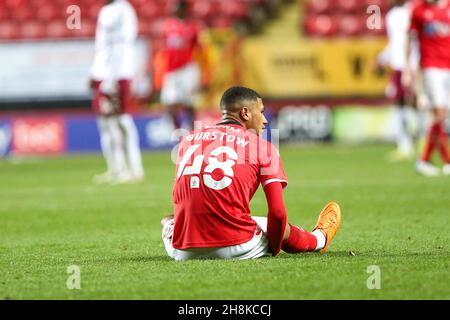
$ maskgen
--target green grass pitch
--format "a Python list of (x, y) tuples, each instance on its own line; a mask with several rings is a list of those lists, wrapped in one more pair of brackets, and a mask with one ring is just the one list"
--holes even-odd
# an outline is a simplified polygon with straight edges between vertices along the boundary
[[(104, 170), (104, 162), (99, 154), (57, 158), (0, 161), (0, 299), (450, 299), (450, 177), (424, 178), (413, 173), (413, 162), (389, 164), (384, 160), (389, 146), (326, 146), (284, 147), (281, 151), (290, 184), (284, 194), (290, 222), (311, 230), (319, 212), (327, 201), (334, 200), (341, 204), (343, 219), (341, 228), (326, 254), (311, 253), (294, 255), (282, 254), (277, 257), (248, 261), (197, 261), (175, 262), (166, 257), (162, 243), (159, 223), (161, 216), (171, 211), (171, 194), (174, 172), (169, 153), (148, 153), (143, 157), (148, 179), (142, 184), (115, 186), (93, 186), (90, 177)], [(69, 290), (66, 285), (68, 277), (67, 268), (72, 265), (80, 266), (81, 289)], [(266, 205), (263, 193), (259, 190), (252, 202), (253, 215), (266, 215)], [(381, 288), (369, 290), (366, 281), (374, 274), (366, 272), (371, 265), (379, 266)]]

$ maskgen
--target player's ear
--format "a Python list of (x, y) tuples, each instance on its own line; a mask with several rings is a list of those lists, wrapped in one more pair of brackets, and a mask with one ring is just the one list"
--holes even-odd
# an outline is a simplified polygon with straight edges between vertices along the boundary
[(243, 107), (240, 112), (241, 118), (245, 121), (249, 121), (250, 119), (250, 111), (248, 107)]

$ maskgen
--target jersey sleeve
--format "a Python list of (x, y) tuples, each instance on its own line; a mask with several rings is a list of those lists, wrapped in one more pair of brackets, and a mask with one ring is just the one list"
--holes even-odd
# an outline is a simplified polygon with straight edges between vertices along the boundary
[(264, 189), (268, 206), (268, 223), (267, 227), (269, 243), (269, 251), (272, 255), (276, 255), (280, 252), (282, 244), (284, 233), (286, 227), (287, 219), (286, 210), (283, 198), (282, 187), (279, 183), (268, 183)]
[(414, 7), (412, 10), (411, 16), (410, 19), (409, 32), (418, 32), (420, 29), (420, 24), (421, 24), (419, 12), (420, 12), (420, 7)]
[(273, 182), (280, 182), (284, 189), (287, 185), (288, 181), (279, 152), (273, 144), (262, 139), (260, 139), (259, 142), (258, 154), (259, 158), (259, 178), (260, 182), (263, 187)]

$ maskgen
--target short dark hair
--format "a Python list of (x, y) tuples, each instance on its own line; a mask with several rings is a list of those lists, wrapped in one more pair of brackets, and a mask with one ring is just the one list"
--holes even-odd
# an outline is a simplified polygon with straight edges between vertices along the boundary
[(220, 103), (220, 109), (223, 111), (238, 111), (237, 108), (247, 101), (257, 101), (261, 96), (255, 91), (249, 88), (239, 86), (235, 86), (226, 90), (222, 96)]

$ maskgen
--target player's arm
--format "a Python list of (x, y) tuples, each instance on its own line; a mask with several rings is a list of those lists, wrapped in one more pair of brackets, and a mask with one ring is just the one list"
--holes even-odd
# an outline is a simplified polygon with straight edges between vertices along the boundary
[(417, 31), (419, 27), (418, 24), (419, 23), (416, 17), (415, 11), (413, 10), (410, 20), (410, 26), (408, 31), (406, 49), (406, 64), (405, 69), (402, 76), (402, 82), (405, 87), (412, 88), (415, 76), (413, 68), (412, 57), (413, 42), (417, 40)]
[(272, 182), (264, 186), (264, 190), (268, 206), (268, 224), (267, 228), (269, 244), (269, 252), (274, 256), (278, 254), (281, 249), (282, 242), (284, 238), (285, 234), (287, 221), (287, 217), (286, 210), (283, 197), (283, 188), (281, 182)]
[(104, 28), (102, 27), (105, 16), (103, 10), (101, 10), (98, 17), (97, 22), (95, 35), (94, 56), (93, 63), (91, 67), (90, 74), (89, 85), (91, 89), (94, 89), (95, 81), (100, 78), (103, 72), (104, 64), (104, 51), (106, 47), (106, 33)]

